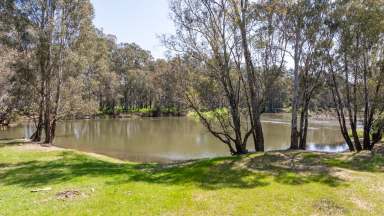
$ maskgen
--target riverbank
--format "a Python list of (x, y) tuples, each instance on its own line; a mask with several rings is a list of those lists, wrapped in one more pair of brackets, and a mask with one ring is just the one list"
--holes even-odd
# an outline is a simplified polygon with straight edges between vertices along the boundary
[(139, 108), (127, 110), (124, 110), (120, 108), (112, 112), (113, 111), (107, 111), (101, 112), (98, 114), (94, 115), (94, 117), (104, 117), (106, 116), (116, 118), (120, 118), (141, 117), (172, 117), (185, 116), (187, 115), (187, 111), (174, 108)]
[[(159, 109), (159, 110), (148, 108), (143, 108), (137, 109), (127, 111), (109, 112), (103, 112), (95, 113), (91, 115), (82, 115), (68, 116), (60, 120), (78, 120), (99, 119), (114, 119), (137, 118), (161, 117), (183, 117), (187, 116), (188, 112), (184, 110), (166, 109)], [(21, 124), (28, 123), (32, 122), (33, 117), (20, 115), (16, 115), (12, 120), (10, 119), (8, 123), (4, 125), (0, 123), (0, 130), (15, 127)]]
[(357, 154), (350, 153), (336, 154), (280, 151), (261, 154), (252, 154), (239, 157), (226, 157), (163, 165), (124, 162), (106, 157), (57, 148), (25, 145), (18, 140), (0, 140), (0, 215), (211, 215), (374, 215), (380, 215), (384, 210), (384, 157), (364, 152)]

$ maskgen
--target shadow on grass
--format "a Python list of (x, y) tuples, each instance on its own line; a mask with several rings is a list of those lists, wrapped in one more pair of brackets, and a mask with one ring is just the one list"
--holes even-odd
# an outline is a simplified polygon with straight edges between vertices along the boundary
[(237, 157), (209, 159), (175, 165), (147, 164), (118, 164), (104, 161), (71, 152), (62, 152), (58, 158), (50, 161), (40, 161), (38, 160), (14, 164), (2, 164), (0, 167), (0, 184), (7, 185), (19, 185), (25, 187), (36, 187), (51, 184), (59, 184), (74, 180), (81, 177), (103, 177), (108, 184), (116, 185), (131, 182), (143, 182), (155, 184), (180, 185), (192, 185), (207, 189), (213, 190), (223, 188), (250, 188), (267, 186), (273, 182), (290, 185), (297, 186), (310, 183), (318, 183), (333, 187), (347, 185), (340, 179), (333, 176), (328, 169), (308, 169), (305, 167), (285, 165), (286, 156), (282, 156), (267, 154), (248, 157)]
[(340, 186), (344, 184), (343, 180), (336, 177), (332, 174), (332, 170), (328, 167), (324, 166), (320, 164), (308, 162), (305, 158), (303, 152), (285, 153), (278, 153), (266, 153), (256, 157), (254, 157), (247, 161), (246, 166), (251, 169), (259, 171), (263, 171), (271, 174), (276, 182), (283, 184), (294, 185), (299, 185), (311, 183), (318, 183), (326, 185), (331, 187), (335, 187)]
[(370, 155), (372, 154), (367, 152), (363, 152), (361, 153), (355, 153), (350, 155), (346, 157), (345, 156), (327, 157), (323, 159), (323, 163), (328, 165), (329, 166), (347, 169), (358, 171), (373, 172), (384, 172), (384, 156), (380, 155)]

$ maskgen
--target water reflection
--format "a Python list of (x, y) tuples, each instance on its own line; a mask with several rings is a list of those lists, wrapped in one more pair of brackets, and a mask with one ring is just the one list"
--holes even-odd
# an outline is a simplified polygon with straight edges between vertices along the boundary
[(344, 152), (349, 150), (348, 145), (344, 143), (345, 144), (321, 144), (309, 143), (307, 146), (307, 150), (312, 151), (329, 152)]
[[(61, 122), (58, 126), (57, 131), (56, 145), (63, 147), (104, 154), (123, 159), (138, 161), (157, 161), (180, 160), (229, 155), (228, 151), (225, 145), (221, 143), (206, 131), (199, 123), (187, 118), (144, 118), (142, 119), (82, 120)], [(311, 124), (308, 133), (308, 150), (334, 152), (344, 151), (348, 149), (346, 145), (342, 145), (343, 141), (342, 137), (337, 126), (334, 122), (317, 122)], [(267, 115), (263, 116), (263, 127), (266, 145), (266, 150), (277, 150), (289, 148), (290, 132), (289, 119), (284, 116), (278, 115)], [(33, 131), (32, 125), (24, 125), (0, 133), (0, 138), (12, 138), (29, 137)], [(250, 141), (248, 149), (253, 150), (253, 145)]]

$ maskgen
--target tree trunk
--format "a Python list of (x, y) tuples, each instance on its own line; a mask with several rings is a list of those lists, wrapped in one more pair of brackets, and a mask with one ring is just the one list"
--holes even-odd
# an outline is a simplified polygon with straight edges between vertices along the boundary
[(40, 91), (40, 96), (39, 111), (38, 122), (36, 126), (36, 130), (32, 135), (30, 138), (33, 142), (39, 142), (41, 141), (41, 137), (42, 131), (44, 124), (43, 116), (44, 104), (44, 98), (45, 87), (43, 79), (41, 82)]
[(255, 122), (255, 126), (254, 130), (255, 134), (254, 139), (255, 137), (255, 150), (258, 151), (263, 152), (265, 150), (264, 147), (264, 142), (263, 131), (260, 119), (260, 116), (258, 116)]
[(51, 80), (50, 75), (47, 74), (46, 83), (45, 103), (45, 112), (44, 116), (45, 124), (45, 139), (44, 143), (50, 143), (52, 142), (51, 129), (51, 107)]
[(370, 131), (370, 127), (368, 126), (364, 126), (364, 130), (363, 145), (363, 149), (366, 150), (371, 150), (371, 146)]
[(300, 85), (299, 87), (300, 82), (299, 67), (301, 55), (301, 51), (302, 47), (300, 46), (301, 40), (300, 32), (300, 28), (296, 26), (295, 38), (294, 51), (294, 71), (293, 84), (292, 103), (292, 107), (291, 128), (291, 142), (290, 149), (299, 149), (299, 137), (297, 121), (298, 108), (300, 103), (300, 95), (299, 97)]
[(36, 126), (36, 130), (35, 131), (31, 136), (30, 138), (32, 142), (40, 142), (41, 140), (41, 136), (43, 127), (43, 123), (42, 119), (39, 118), (38, 123)]
[(333, 70), (332, 63), (330, 68), (331, 70), (331, 80), (332, 82), (331, 91), (334, 103), (335, 103), (335, 110), (337, 114), (340, 130), (348, 146), (350, 151), (356, 151), (355, 145), (354, 145), (349, 136), (346, 124), (346, 120), (344, 114), (344, 108), (342, 100), (340, 95), (338, 83), (337, 84), (335, 73)]
[(299, 99), (299, 83), (298, 64), (298, 57), (295, 57), (295, 66), (294, 70), (293, 87), (292, 106), (291, 128), (291, 143), (290, 148), (293, 149), (297, 149), (299, 148), (298, 143), (298, 135), (299, 137), (297, 122), (297, 118)]
[(306, 101), (303, 108), (302, 109), (300, 119), (300, 129), (299, 134), (300, 136), (299, 149), (305, 150), (306, 148), (306, 143), (308, 128), (308, 111), (309, 101)]
[(260, 110), (259, 105), (260, 107), (259, 101), (257, 97), (256, 91), (257, 85), (255, 69), (252, 61), (251, 54), (249, 50), (248, 39), (246, 25), (246, 20), (245, 16), (247, 12), (248, 8), (248, 2), (248, 0), (241, 1), (241, 9), (242, 13), (240, 14), (237, 10), (237, 15), (239, 20), (238, 22), (242, 40), (243, 53), (245, 60), (247, 75), (248, 88), (250, 92), (251, 114), (250, 112), (251, 121), (253, 128), (253, 135), (255, 147), (255, 151), (264, 151), (264, 140), (262, 127), (260, 119)]

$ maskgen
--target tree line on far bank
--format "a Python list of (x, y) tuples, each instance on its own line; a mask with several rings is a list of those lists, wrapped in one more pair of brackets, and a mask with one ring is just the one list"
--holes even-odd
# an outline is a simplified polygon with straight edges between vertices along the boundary
[[(115, 36), (106, 34), (93, 26), (93, 8), (89, 0), (4, 0), (0, 4), (0, 124), (6, 124), (16, 114), (26, 116), (34, 120), (36, 128), (31, 140), (53, 143), (57, 121), (61, 119), (103, 113), (113, 114), (134, 111), (169, 112), (193, 111), (210, 133), (226, 145), (232, 154), (243, 154), (248, 152), (248, 142), (252, 138), (256, 151), (264, 151), (264, 140), (261, 116), (264, 112), (288, 111), (292, 112), (291, 129), (291, 149), (305, 149), (310, 113), (333, 112), (339, 123), (341, 132), (351, 151), (369, 150), (382, 139), (384, 102), (383, 96), (384, 66), (384, 4), (381, 0), (363, 1), (290, 0), (286, 1), (264, 0), (169, 0), (170, 14), (176, 28), (175, 34), (161, 37), (162, 43), (171, 50), (168, 58), (155, 60), (148, 51), (133, 43), (118, 43)], [(363, 131), (361, 136), (359, 129), (361, 124)]]

